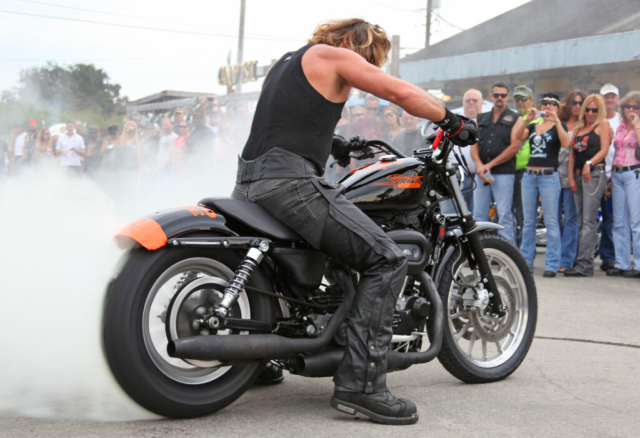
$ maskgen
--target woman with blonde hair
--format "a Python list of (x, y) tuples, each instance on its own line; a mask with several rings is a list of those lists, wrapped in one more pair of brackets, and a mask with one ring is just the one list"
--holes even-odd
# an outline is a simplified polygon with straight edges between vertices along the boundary
[(382, 116), (383, 126), (383, 130), (382, 139), (386, 141), (391, 142), (395, 136), (402, 132), (403, 127), (401, 123), (399, 113), (396, 107), (391, 106), (387, 106), (383, 111)]
[[(640, 135), (640, 91), (631, 91), (624, 96), (620, 103), (622, 121), (615, 134), (613, 143), (615, 148), (615, 154), (612, 167), (613, 209), (614, 224), (613, 229), (613, 236), (615, 252), (615, 267), (607, 271), (608, 276), (622, 276), (630, 278), (640, 278), (640, 147), (639, 143)], [(630, 266), (631, 250), (630, 233), (632, 237), (634, 265), (633, 271)]]
[(41, 160), (41, 158), (52, 159), (55, 157), (54, 153), (53, 144), (53, 140), (49, 130), (45, 128), (40, 131), (37, 138), (36, 142), (34, 154), (34, 160)]
[(595, 247), (597, 226), (595, 219), (605, 190), (607, 186), (607, 179), (605, 171), (605, 159), (610, 145), (609, 124), (606, 118), (606, 111), (603, 99), (600, 95), (592, 94), (585, 99), (579, 114), (577, 123), (574, 129), (569, 160), (569, 186), (574, 193), (579, 227), (579, 241), (577, 258), (573, 268), (565, 271), (565, 276), (593, 276)]

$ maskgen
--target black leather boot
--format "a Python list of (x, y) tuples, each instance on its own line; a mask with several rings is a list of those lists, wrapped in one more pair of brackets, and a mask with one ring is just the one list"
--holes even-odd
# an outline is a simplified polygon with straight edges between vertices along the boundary
[(268, 362), (265, 367), (259, 375), (255, 382), (256, 385), (272, 385), (277, 384), (282, 382), (284, 378), (282, 368), (279, 367), (270, 362)]
[(330, 403), (331, 407), (341, 412), (354, 416), (362, 415), (367, 417), (373, 421), (385, 424), (398, 425), (402, 425), (415, 424), (419, 418), (415, 404), (408, 400), (404, 399), (397, 399), (388, 392), (367, 394), (357, 392), (343, 391), (336, 389)]

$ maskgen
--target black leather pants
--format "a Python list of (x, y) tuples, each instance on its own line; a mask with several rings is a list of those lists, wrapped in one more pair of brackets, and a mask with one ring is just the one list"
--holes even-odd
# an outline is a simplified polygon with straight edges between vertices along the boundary
[(306, 175), (298, 178), (269, 178), (266, 171), (267, 178), (243, 182), (240, 177), (233, 193), (234, 198), (256, 202), (283, 223), (295, 231), (315, 248), (358, 271), (360, 278), (354, 303), (348, 321), (348, 347), (334, 379), (336, 386), (366, 393), (377, 393), (386, 391), (386, 356), (392, 336), (391, 326), (395, 305), (405, 279), (407, 267), (406, 257), (392, 240), (385, 235), (378, 226), (359, 209), (344, 197), (344, 187), (321, 178)]

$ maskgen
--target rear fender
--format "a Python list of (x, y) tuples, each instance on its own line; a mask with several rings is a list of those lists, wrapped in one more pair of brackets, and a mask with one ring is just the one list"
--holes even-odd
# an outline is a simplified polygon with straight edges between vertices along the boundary
[(208, 208), (200, 206), (185, 206), (162, 210), (132, 222), (115, 235), (116, 245), (121, 249), (130, 248), (137, 243), (148, 250), (156, 250), (166, 245), (169, 239), (197, 231), (212, 231), (229, 236), (237, 236), (237, 234), (228, 228), (224, 217)]

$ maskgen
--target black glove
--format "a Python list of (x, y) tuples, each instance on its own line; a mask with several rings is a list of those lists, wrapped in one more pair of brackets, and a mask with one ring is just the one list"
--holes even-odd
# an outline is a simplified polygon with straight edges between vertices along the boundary
[(476, 123), (472, 120), (466, 117), (456, 115), (447, 109), (445, 109), (445, 118), (440, 122), (435, 123), (446, 132), (448, 137), (455, 145), (463, 147), (472, 145), (478, 142), (478, 129)]
[(331, 154), (340, 167), (345, 167), (349, 164), (350, 160), (350, 153), (349, 142), (339, 135), (334, 135), (331, 148)]

